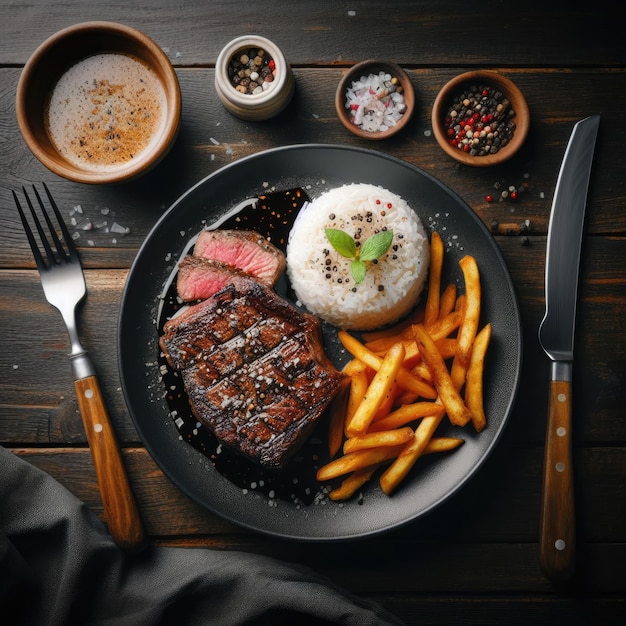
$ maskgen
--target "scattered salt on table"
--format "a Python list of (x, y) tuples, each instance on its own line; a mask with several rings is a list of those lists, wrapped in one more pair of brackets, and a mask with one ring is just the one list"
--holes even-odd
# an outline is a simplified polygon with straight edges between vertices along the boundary
[(370, 74), (352, 82), (351, 86), (346, 90), (346, 107), (350, 112), (351, 121), (362, 129), (369, 132), (382, 132), (396, 125), (407, 109), (401, 87), (396, 78), (382, 71), (377, 74)]

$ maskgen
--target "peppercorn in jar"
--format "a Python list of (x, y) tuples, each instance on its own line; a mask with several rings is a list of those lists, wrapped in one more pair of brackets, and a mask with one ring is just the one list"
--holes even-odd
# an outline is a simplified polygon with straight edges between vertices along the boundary
[(228, 66), (228, 75), (231, 82), (236, 90), (244, 94), (259, 94), (268, 89), (275, 78), (276, 64), (271, 55), (261, 48), (250, 48), (236, 53), (230, 60)]

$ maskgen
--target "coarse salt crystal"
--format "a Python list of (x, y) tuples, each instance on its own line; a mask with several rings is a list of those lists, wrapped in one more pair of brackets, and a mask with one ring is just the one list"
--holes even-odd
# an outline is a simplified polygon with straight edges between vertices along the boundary
[(381, 132), (395, 126), (404, 114), (406, 110), (404, 95), (397, 91), (397, 87), (390, 74), (381, 71), (377, 74), (370, 74), (352, 82), (351, 86), (347, 89), (345, 106), (350, 112), (351, 121), (356, 125), (369, 132)]
[(130, 228), (121, 226), (116, 222), (115, 222), (111, 225), (110, 230), (111, 233), (120, 234), (126, 234), (130, 233)]

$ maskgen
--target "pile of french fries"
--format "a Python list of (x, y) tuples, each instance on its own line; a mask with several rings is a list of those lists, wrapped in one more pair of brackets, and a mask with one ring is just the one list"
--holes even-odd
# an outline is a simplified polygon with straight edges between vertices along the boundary
[(361, 341), (346, 331), (339, 331), (339, 339), (352, 358), (343, 369), (347, 376), (343, 387), (331, 405), (329, 444), (331, 461), (318, 469), (317, 479), (322, 482), (345, 477), (340, 486), (330, 491), (329, 497), (336, 501), (348, 499), (381, 468), (385, 467), (379, 479), (382, 491), (389, 496), (405, 478), (421, 455), (453, 450), (465, 441), (458, 437), (435, 437), (436, 430), (445, 416), (454, 426), (463, 427), (471, 423), (477, 433), (486, 427), (486, 418), (483, 403), (483, 378), (485, 358), (491, 335), (490, 323), (479, 330), (481, 307), (481, 282), (476, 260), (468, 254), (459, 261), (464, 283), (463, 293), (457, 294), (456, 284), (450, 283), (442, 290), (442, 271), (444, 259), (444, 245), (440, 235), (435, 231), (431, 237), (431, 257), (425, 306), (393, 328), (363, 334)]

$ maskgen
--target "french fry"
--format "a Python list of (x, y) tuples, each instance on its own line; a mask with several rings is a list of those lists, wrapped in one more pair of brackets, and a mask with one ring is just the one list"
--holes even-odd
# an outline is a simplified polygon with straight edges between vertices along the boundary
[(415, 432), (414, 437), (409, 443), (407, 443), (393, 463), (387, 468), (380, 478), (380, 485), (383, 492), (389, 495), (395, 490), (400, 483), (406, 476), (426, 447), (442, 419), (443, 415), (424, 417)]
[(367, 368), (367, 367), (363, 362), (356, 358), (355, 357), (344, 366), (342, 372), (349, 376), (352, 376), (356, 373), (360, 372), (364, 372)]
[(413, 324), (423, 322), (424, 316), (424, 310), (421, 308), (415, 308), (406, 318), (391, 326), (378, 330), (362, 332), (362, 336), (365, 343), (383, 338), (395, 337), (402, 336), (405, 331)]
[(465, 299), (465, 294), (459, 294), (457, 298), (455, 305), (455, 311), (458, 311), (462, 313), (464, 312), (466, 297)]
[[(413, 337), (411, 337), (411, 341), (407, 344), (405, 344), (405, 357), (403, 363), (403, 367), (410, 371), (415, 365), (421, 361), (421, 356), (418, 349)], [(412, 329), (411, 332), (412, 335)]]
[(344, 425), (351, 384), (351, 379), (347, 377), (342, 382), (340, 389), (331, 403), (329, 410), (330, 414), (328, 440), (329, 455), (332, 459), (338, 453), (342, 446)]
[(463, 320), (463, 313), (460, 311), (453, 311), (444, 317), (432, 323), (428, 330), (430, 336), (436, 341), (447, 337), (459, 328)]
[(427, 298), (425, 306), (424, 319), (424, 326), (429, 327), (432, 323), (438, 319), (440, 307), (441, 279), (444, 251), (443, 241), (437, 232), (433, 232), (431, 236), (429, 278)]
[(458, 342), (456, 338), (445, 337), (441, 339), (434, 340), (437, 348), (442, 358), (446, 360), (454, 357), (457, 351)]
[(316, 476), (317, 480), (321, 482), (333, 479), (360, 469), (385, 462), (398, 456), (402, 450), (407, 444), (402, 444), (398, 446), (388, 446), (377, 448), (361, 450), (336, 458), (318, 469)]
[(399, 335), (393, 335), (376, 339), (368, 342), (365, 342), (364, 345), (367, 349), (379, 355), (383, 355), (394, 343), (402, 342), (405, 346), (407, 346), (414, 342), (412, 336), (404, 337), (404, 333)]
[(403, 393), (403, 389), (394, 381), (387, 395), (386, 395), (376, 411), (371, 422), (382, 419), (390, 413), (399, 395)]
[(457, 294), (456, 284), (450, 282), (444, 290), (440, 298), (440, 302), (439, 319), (443, 319), (454, 310), (456, 302)]
[(423, 325), (413, 325), (417, 344), (423, 359), (431, 373), (436, 390), (452, 424), (463, 426), (467, 424), (471, 418), (471, 414), (453, 383), (445, 363), (432, 339)]
[(361, 369), (352, 375), (348, 396), (348, 402), (346, 410), (345, 422), (346, 426), (350, 421), (364, 397), (369, 383), (365, 369)]
[(481, 305), (481, 290), (480, 277), (477, 264), (473, 256), (466, 255), (458, 262), (463, 272), (465, 284), (465, 300), (463, 318), (458, 334), (458, 342), (457, 353), (453, 362), (451, 376), (456, 389), (460, 389), (465, 381), (466, 373), (470, 358), (473, 342), (477, 332), (479, 322)]
[[(402, 342), (405, 348), (405, 357), (403, 363), (403, 367), (410, 369), (419, 362), (421, 357), (417, 348), (411, 328), (409, 328), (410, 334), (410, 338), (398, 337), (392, 343), (392, 337), (364, 344), (365, 348), (376, 353), (376, 355), (382, 358), (393, 344), (397, 342)], [(453, 312), (444, 318), (435, 322), (429, 329), (429, 333), (433, 339), (437, 342), (447, 339), (451, 341), (457, 340), (449, 337), (459, 326), (463, 317), (460, 312)]]
[(373, 474), (381, 464), (377, 464), (357, 470), (343, 480), (341, 486), (333, 490), (329, 494), (329, 498), (334, 501), (338, 501), (345, 500), (353, 496), (356, 491), (363, 485), (370, 480)]
[(433, 402), (427, 402), (416, 402), (404, 405), (392, 412), (386, 417), (371, 424), (368, 432), (372, 433), (382, 431), (390, 430), (393, 428), (400, 428), (418, 419), (431, 415), (443, 415), (446, 409), (440, 404)]
[(413, 436), (413, 428), (407, 427), (367, 433), (349, 438), (344, 442), (343, 449), (344, 454), (348, 454), (359, 450), (375, 448), (387, 446), (397, 446), (408, 442)]
[(467, 373), (465, 392), (465, 401), (472, 415), (472, 422), (476, 432), (482, 431), (486, 425), (486, 417), (483, 402), (483, 379), (484, 365), (486, 353), (491, 337), (491, 325), (487, 323), (476, 336), (474, 341)]
[(370, 384), (361, 402), (352, 416), (345, 429), (347, 436), (352, 436), (365, 433), (376, 412), (387, 396), (391, 392), (403, 360), (405, 352), (403, 344), (397, 343), (388, 351)]
[[(385, 462), (366, 467), (355, 471), (346, 478), (345, 478), (340, 486), (329, 493), (329, 498), (334, 501), (340, 501), (348, 499), (362, 486), (369, 481), (374, 473)], [(445, 452), (453, 450), (463, 444), (464, 440), (460, 438), (446, 437), (433, 437), (427, 444), (422, 453), (422, 455)]]
[[(420, 398), (420, 394), (414, 392), (409, 390), (403, 390), (398, 396), (396, 400), (396, 406), (399, 406), (416, 403)], [(414, 367), (412, 371), (413, 375), (419, 380), (432, 387), (432, 378), (429, 371), (426, 377), (422, 377), (417, 374), (419, 366), (424, 364), (418, 364), (418, 366)]]
[[(446, 338), (435, 341), (435, 344), (442, 358), (445, 360), (452, 358), (456, 354), (457, 342), (456, 338)], [(426, 364), (422, 360), (411, 369), (411, 373), (420, 378), (432, 384), (432, 376)]]
[(464, 439), (453, 437), (433, 437), (424, 449), (422, 454), (427, 454), (451, 451), (451, 450), (455, 449), (464, 443)]
[[(376, 371), (380, 368), (383, 359), (366, 348), (361, 342), (346, 331), (342, 330), (338, 334), (339, 339), (348, 352), (349, 352), (357, 359)], [(421, 397), (428, 399), (435, 399), (437, 394), (434, 388), (430, 385), (412, 375), (409, 371), (402, 367), (398, 371), (397, 378), (398, 384), (404, 388), (414, 392)]]

